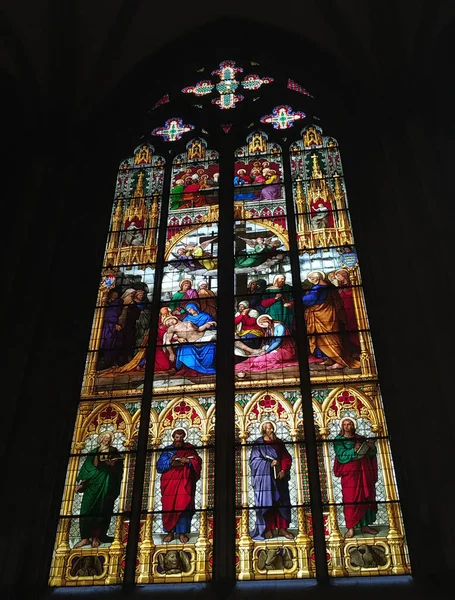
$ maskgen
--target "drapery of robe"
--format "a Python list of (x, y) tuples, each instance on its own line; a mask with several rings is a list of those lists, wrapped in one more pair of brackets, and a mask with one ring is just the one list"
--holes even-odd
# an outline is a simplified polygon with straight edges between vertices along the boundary
[[(274, 285), (268, 286), (264, 292), (261, 304), (265, 309), (265, 313), (270, 315), (272, 319), (284, 323), (289, 330), (292, 330), (294, 318), (294, 303), (292, 295), (292, 288), (287, 284), (285, 284), (280, 288)], [(275, 299), (276, 294), (282, 294), (282, 298)], [(290, 302), (291, 306), (287, 307), (283, 305)]]
[(273, 248), (268, 244), (260, 245), (262, 244), (256, 244), (253, 249), (245, 254), (237, 255), (234, 260), (234, 264), (236, 268), (254, 267), (259, 265), (266, 261), (269, 256), (269, 252)]
[(260, 195), (260, 199), (267, 200), (271, 200), (280, 199), (282, 195), (281, 192), (281, 185), (275, 182), (279, 181), (277, 176), (273, 176), (266, 179), (265, 183), (267, 183), (265, 187), (261, 189)]
[(104, 319), (103, 324), (100, 343), (100, 349), (103, 360), (103, 368), (108, 368), (114, 364), (116, 356), (116, 350), (119, 338), (119, 333), (116, 328), (121, 312), (122, 312), (123, 302), (119, 297), (113, 301), (109, 302), (105, 309)]
[(336, 290), (331, 288), (327, 285), (316, 284), (302, 297), (302, 302), (305, 307), (305, 321), (308, 338), (310, 354), (322, 353), (323, 357), (328, 358), (345, 367), (358, 368), (360, 363), (349, 355), (343, 344), (343, 333), (346, 319), (342, 302)]
[[(202, 461), (192, 444), (185, 443), (182, 448), (176, 448), (172, 445), (167, 446), (159, 458), (157, 465), (157, 470), (161, 475), (160, 487), (162, 499), (163, 525), (165, 531), (173, 531), (182, 515), (185, 522), (186, 530), (177, 533), (187, 533), (195, 510), (195, 498), (196, 484), (201, 475)], [(190, 465), (178, 466), (171, 466), (171, 460), (175, 457), (180, 458), (185, 457), (190, 459)]]
[(347, 527), (366, 526), (374, 523), (377, 511), (376, 496), (376, 483), (378, 479), (377, 448), (371, 448), (363, 458), (358, 459), (354, 449), (356, 442), (366, 440), (356, 433), (353, 438), (347, 438), (339, 434), (334, 441), (335, 458), (334, 467), (334, 475), (341, 478), (342, 495), (344, 504), (343, 508)]
[[(175, 367), (177, 371), (176, 375), (189, 376), (193, 376), (197, 374), (211, 375), (216, 373), (215, 363), (216, 355), (216, 345), (210, 342), (202, 343), (197, 342), (195, 343), (178, 344), (176, 355)], [(188, 372), (185, 367), (190, 370)]]
[(119, 318), (119, 323), (122, 327), (119, 339), (119, 363), (123, 365), (129, 362), (133, 358), (137, 351), (136, 344), (136, 324), (142, 312), (142, 303), (138, 303), (134, 301), (129, 304), (123, 306), (122, 312)]
[(358, 351), (360, 347), (359, 335), (358, 331), (359, 327), (357, 322), (353, 294), (353, 290), (351, 286), (339, 284), (338, 289), (341, 300), (342, 300), (346, 316), (346, 328), (348, 331), (348, 338), (354, 349)]
[(176, 210), (180, 208), (182, 204), (182, 198), (184, 189), (184, 185), (176, 185), (172, 190), (171, 194), (171, 198), (170, 209), (172, 210)]
[(260, 313), (253, 309), (249, 309), (248, 314), (238, 313), (235, 316), (234, 321), (236, 328), (236, 333), (240, 338), (245, 339), (262, 338), (264, 335), (262, 328), (257, 325), (257, 319)]
[(171, 302), (169, 304), (169, 309), (172, 311), (178, 308), (183, 310), (187, 304), (184, 300), (198, 299), (197, 291), (191, 288), (190, 288), (184, 292), (182, 291), (176, 292), (173, 294)]
[[(167, 327), (161, 323), (161, 318), (158, 324), (157, 337), (157, 343), (155, 351), (155, 357), (154, 372), (158, 372), (167, 371), (173, 368), (173, 364), (170, 360), (169, 355), (167, 349), (163, 348), (163, 340), (164, 336), (167, 331)], [(145, 367), (145, 361), (141, 366)], [(145, 359), (145, 352), (144, 357)]]
[[(256, 519), (255, 529), (251, 533), (252, 539), (263, 539), (266, 528), (266, 512), (273, 508), (277, 510), (288, 526), (291, 520), (290, 498), (289, 491), (289, 472), (293, 459), (280, 439), (267, 443), (261, 435), (255, 442), (252, 448), (250, 458), (251, 480), (254, 492)], [(282, 479), (275, 479), (272, 474), (271, 461), (267, 456), (278, 460), (277, 471), (284, 470), (286, 476)]]
[(236, 372), (270, 372), (274, 370), (281, 370), (286, 367), (291, 367), (298, 366), (298, 362), (296, 358), (296, 350), (292, 338), (289, 337), (289, 331), (282, 323), (273, 322), (273, 331), (267, 331), (262, 341), (261, 348), (267, 346), (266, 353), (260, 356), (251, 356), (245, 360), (236, 364), (235, 369)]
[(210, 314), (216, 321), (217, 309), (217, 305), (216, 296), (214, 292), (206, 288), (198, 288), (198, 297), (202, 311)]
[(202, 267), (209, 271), (217, 268), (217, 258), (213, 258), (210, 252), (205, 251), (201, 246), (196, 246), (191, 253), (195, 260), (202, 265)]
[[(83, 482), (83, 495), (79, 519), (81, 539), (99, 538), (102, 542), (106, 535), (114, 509), (114, 504), (120, 492), (123, 469), (123, 460), (117, 460), (114, 466), (108, 466), (105, 462), (100, 460), (99, 447), (88, 454), (86, 459), (79, 472), (77, 480)], [(120, 454), (116, 448), (109, 446), (109, 455), (116, 458), (120, 458)]]

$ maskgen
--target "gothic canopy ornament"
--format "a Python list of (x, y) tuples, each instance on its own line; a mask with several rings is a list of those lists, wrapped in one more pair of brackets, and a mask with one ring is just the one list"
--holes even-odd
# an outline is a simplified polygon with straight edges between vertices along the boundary
[(276, 106), (272, 111), (272, 114), (263, 116), (260, 120), (263, 124), (264, 123), (272, 124), (275, 129), (285, 129), (293, 127), (295, 121), (305, 118), (306, 114), (298, 111), (294, 112), (290, 106), (286, 105)]
[(246, 90), (258, 90), (262, 85), (274, 82), (273, 78), (267, 77), (261, 77), (256, 74), (246, 75), (240, 83), (236, 78), (236, 75), (243, 72), (243, 68), (237, 67), (235, 62), (227, 60), (220, 63), (219, 68), (211, 73), (218, 76), (220, 80), (217, 84), (213, 84), (210, 80), (202, 80), (198, 82), (193, 86), (189, 86), (182, 89), (182, 93), (191, 93), (197, 96), (201, 96), (209, 94), (215, 89), (219, 94), (219, 98), (215, 98), (211, 102), (218, 105), (222, 109), (228, 109), (235, 108), (236, 104), (245, 98), (241, 95), (235, 93), (240, 84)]
[(151, 133), (155, 136), (160, 136), (167, 142), (171, 142), (179, 140), (183, 134), (188, 132), (194, 129), (194, 126), (190, 124), (183, 124), (183, 120), (180, 118), (171, 118), (166, 121), (164, 127), (155, 128)]

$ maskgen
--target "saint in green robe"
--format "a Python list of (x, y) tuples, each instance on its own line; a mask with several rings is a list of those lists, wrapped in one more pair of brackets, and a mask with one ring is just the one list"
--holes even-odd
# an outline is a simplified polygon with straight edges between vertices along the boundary
[(120, 493), (122, 475), (123, 471), (123, 461), (117, 449), (109, 446), (109, 457), (118, 459), (113, 466), (109, 466), (105, 461), (100, 460), (99, 448), (89, 453), (78, 474), (78, 481), (82, 481), (83, 487), (83, 495), (80, 513), (80, 529), (81, 539), (97, 538), (102, 542), (108, 541), (107, 532), (114, 509), (114, 504)]
[[(285, 284), (281, 287), (271, 285), (267, 287), (262, 296), (261, 304), (267, 314), (274, 320), (282, 322), (292, 333), (293, 328), (294, 314), (294, 303), (292, 295), (292, 289), (290, 285)], [(278, 294), (282, 294), (279, 299), (274, 298)], [(284, 306), (284, 304), (290, 304), (290, 306)]]

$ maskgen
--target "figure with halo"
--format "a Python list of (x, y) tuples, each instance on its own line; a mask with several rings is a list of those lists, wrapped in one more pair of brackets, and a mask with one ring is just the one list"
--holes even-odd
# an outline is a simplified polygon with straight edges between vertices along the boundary
[(378, 479), (377, 449), (374, 440), (368, 440), (356, 433), (356, 422), (353, 418), (344, 416), (341, 420), (340, 431), (334, 442), (334, 448), (336, 457), (334, 463), (334, 475), (341, 478), (341, 483), (343, 502), (343, 507), (347, 530), (344, 538), (353, 538), (356, 528), (367, 534), (375, 535), (379, 532), (370, 526), (376, 519), (377, 508), (376, 499), (376, 483)]
[(261, 425), (261, 436), (254, 441), (250, 456), (251, 477), (254, 494), (256, 517), (255, 529), (251, 534), (252, 539), (271, 539), (275, 534), (293, 540), (293, 534), (288, 529), (291, 519), (289, 484), (292, 459), (283, 441), (276, 436), (276, 425), (270, 421), (264, 421)]
[(201, 475), (202, 461), (195, 448), (192, 444), (185, 442), (187, 435), (185, 428), (179, 427), (172, 431), (172, 443), (166, 447), (159, 457), (157, 464), (157, 471), (161, 474), (160, 485), (161, 492), (163, 528), (167, 533), (163, 541), (167, 543), (172, 541), (178, 534), (180, 542), (185, 543), (189, 540), (188, 534), (191, 528), (191, 521), (195, 511), (195, 502), (196, 484)]
[(325, 274), (317, 269), (308, 273), (307, 278), (310, 288), (306, 287), (302, 300), (305, 310), (305, 321), (309, 347), (309, 363), (318, 363), (330, 370), (349, 368), (360, 368), (360, 362), (352, 356), (352, 350), (349, 346), (346, 331), (346, 315), (343, 303), (335, 287), (327, 282)]
[(90, 544), (94, 548), (99, 547), (101, 543), (109, 543), (113, 542), (113, 537), (107, 535), (107, 533), (114, 510), (114, 504), (120, 493), (123, 470), (123, 458), (117, 449), (112, 445), (114, 440), (114, 432), (107, 430), (98, 435), (98, 447), (94, 450), (89, 452), (78, 474), (75, 492), (83, 494), (81, 505), (79, 522), (81, 539), (74, 547), (79, 548)]

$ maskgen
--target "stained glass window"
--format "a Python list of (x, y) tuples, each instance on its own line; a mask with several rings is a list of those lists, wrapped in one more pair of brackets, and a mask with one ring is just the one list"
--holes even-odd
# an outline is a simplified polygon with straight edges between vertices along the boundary
[[(210, 73), (220, 81), (205, 79), (182, 90), (187, 95), (189, 115), (198, 112), (198, 121), (167, 113), (168, 93), (155, 106), (161, 106), (151, 130), (158, 150), (145, 141), (120, 163), (98, 294), (65, 484), (50, 575), (51, 586), (203, 582), (216, 575), (217, 522), (232, 522), (231, 576), (241, 580), (293, 579), (410, 573), (410, 567), (356, 246), (353, 235), (338, 141), (323, 134), (321, 127), (306, 120), (312, 105), (290, 107), (286, 94), (300, 93), (301, 102), (313, 102), (311, 95), (291, 78), (280, 93), (283, 97), (265, 107), (263, 92), (278, 84), (269, 76), (243, 73), (244, 66), (226, 60)], [(227, 124), (219, 108), (232, 109), (242, 98), (237, 89), (245, 90), (245, 100)], [(215, 471), (215, 462), (236, 468), (232, 489), (222, 478), (229, 469)], [(233, 410), (232, 419), (215, 418), (223, 412), (220, 394)], [(231, 451), (215, 442), (235, 432)], [(223, 514), (216, 502), (220, 489), (227, 498)], [(224, 381), (232, 381), (232, 393), (222, 393)], [(232, 269), (221, 268), (226, 255), (232, 258)], [(227, 281), (235, 295), (223, 294)], [(234, 323), (225, 315), (231, 306)]]

